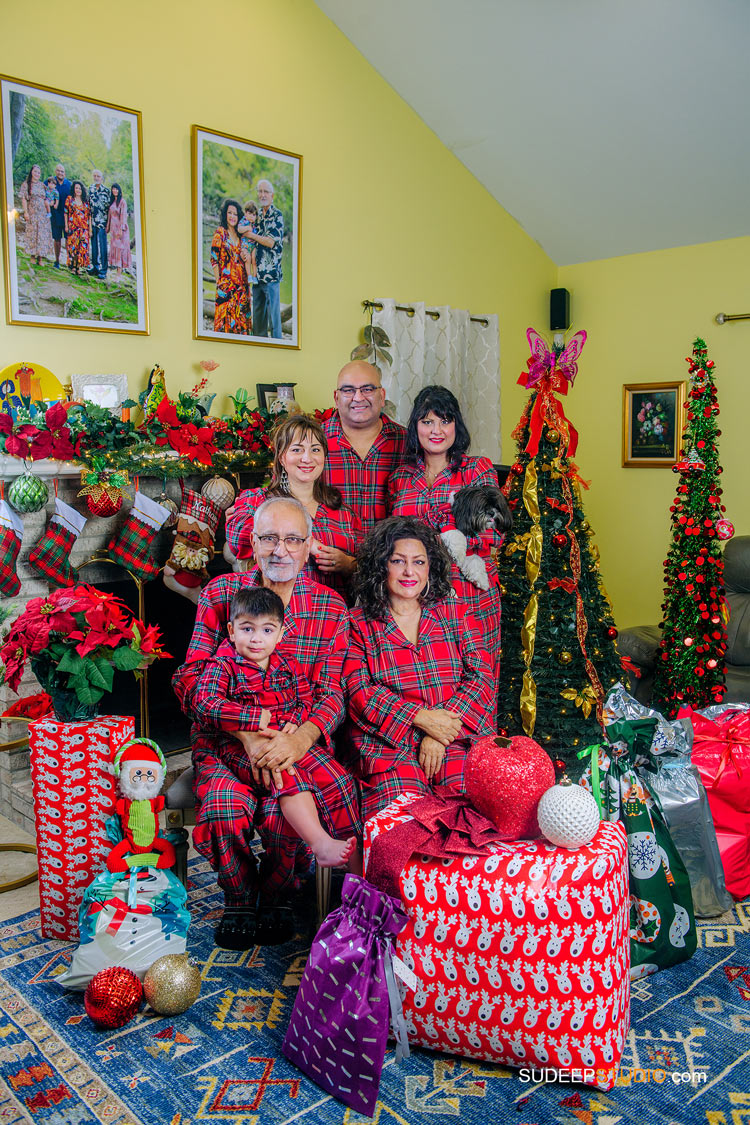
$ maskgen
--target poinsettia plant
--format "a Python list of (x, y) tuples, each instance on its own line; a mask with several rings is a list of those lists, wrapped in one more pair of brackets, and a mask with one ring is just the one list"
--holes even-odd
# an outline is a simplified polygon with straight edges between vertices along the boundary
[(27, 660), (39, 682), (52, 698), (56, 715), (62, 720), (93, 716), (103, 695), (112, 690), (115, 671), (133, 672), (136, 676), (157, 659), (170, 657), (162, 646), (160, 631), (135, 618), (125, 603), (114, 596), (86, 584), (54, 590), (45, 597), (32, 599), (12, 624), (0, 649), (2, 680), (17, 692)]

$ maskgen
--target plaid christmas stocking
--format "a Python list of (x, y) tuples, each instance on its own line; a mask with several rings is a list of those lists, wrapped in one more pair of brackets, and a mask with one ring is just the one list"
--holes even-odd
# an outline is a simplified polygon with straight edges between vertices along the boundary
[(10, 597), (18, 593), (21, 583), (15, 571), (15, 566), (23, 534), (23, 522), (21, 516), (10, 508), (8, 504), (4, 499), (0, 499), (0, 594), (5, 597)]
[(144, 581), (152, 579), (158, 574), (159, 568), (153, 557), (153, 543), (156, 535), (170, 515), (170, 511), (138, 490), (125, 522), (113, 537), (107, 548), (115, 561)]
[(181, 508), (175, 531), (175, 539), (170, 556), (164, 567), (164, 585), (197, 604), (202, 584), (210, 578), (206, 566), (214, 554), (214, 540), (222, 510), (205, 497), (183, 486)]
[(56, 497), (55, 502), (55, 510), (42, 537), (29, 554), (29, 564), (37, 573), (46, 578), (52, 586), (72, 586), (78, 582), (78, 573), (68, 560), (71, 550), (87, 521), (86, 517)]

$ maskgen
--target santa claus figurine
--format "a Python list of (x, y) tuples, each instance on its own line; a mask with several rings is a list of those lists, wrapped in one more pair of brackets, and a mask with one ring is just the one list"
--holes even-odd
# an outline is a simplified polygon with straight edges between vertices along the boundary
[(166, 803), (160, 792), (166, 772), (165, 759), (159, 746), (151, 740), (144, 738), (134, 738), (123, 744), (116, 754), (113, 765), (114, 774), (118, 778), (120, 793), (115, 808), (121, 822), (124, 837), (111, 851), (107, 860), (107, 867), (112, 872), (126, 872), (132, 867), (145, 867), (170, 868), (175, 862), (174, 846), (159, 834), (159, 814)]

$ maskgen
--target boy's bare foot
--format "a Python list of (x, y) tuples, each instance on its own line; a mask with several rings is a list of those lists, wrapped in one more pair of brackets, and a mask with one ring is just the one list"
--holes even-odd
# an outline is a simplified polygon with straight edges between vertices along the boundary
[(356, 839), (352, 837), (344, 841), (340, 841), (329, 836), (326, 841), (313, 848), (316, 861), (321, 867), (334, 867), (346, 865), (356, 846)]

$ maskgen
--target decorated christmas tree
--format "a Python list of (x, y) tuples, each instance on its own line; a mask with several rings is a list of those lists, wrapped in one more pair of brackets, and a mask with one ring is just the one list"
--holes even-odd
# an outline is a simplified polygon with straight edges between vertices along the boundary
[(500, 725), (508, 733), (524, 733), (535, 738), (551, 755), (558, 769), (577, 777), (583, 767), (577, 752), (601, 738), (602, 704), (609, 690), (621, 677), (621, 663), (615, 645), (617, 633), (608, 600), (601, 583), (599, 558), (581, 496), (582, 481), (573, 459), (579, 438), (561, 403), (577, 375), (577, 360), (586, 339), (585, 331), (577, 333), (566, 346), (550, 347), (532, 328), (527, 331), (532, 354), (518, 381), (532, 392), (514, 434), (519, 451), (503, 488), (514, 516), (514, 528), (501, 557), (503, 640), (499, 698)]
[(692, 357), (687, 357), (690, 375), (680, 461), (672, 468), (681, 476), (671, 510), (672, 538), (664, 566), (665, 576), (661, 649), (654, 680), (652, 704), (670, 718), (685, 704), (696, 709), (721, 702), (725, 690), (726, 616), (723, 583), (723, 558), (719, 540), (730, 538), (734, 529), (724, 517), (717, 439), (720, 434), (716, 421), (719, 411), (713, 373), (714, 362), (707, 359), (707, 346), (701, 338), (694, 340)]

